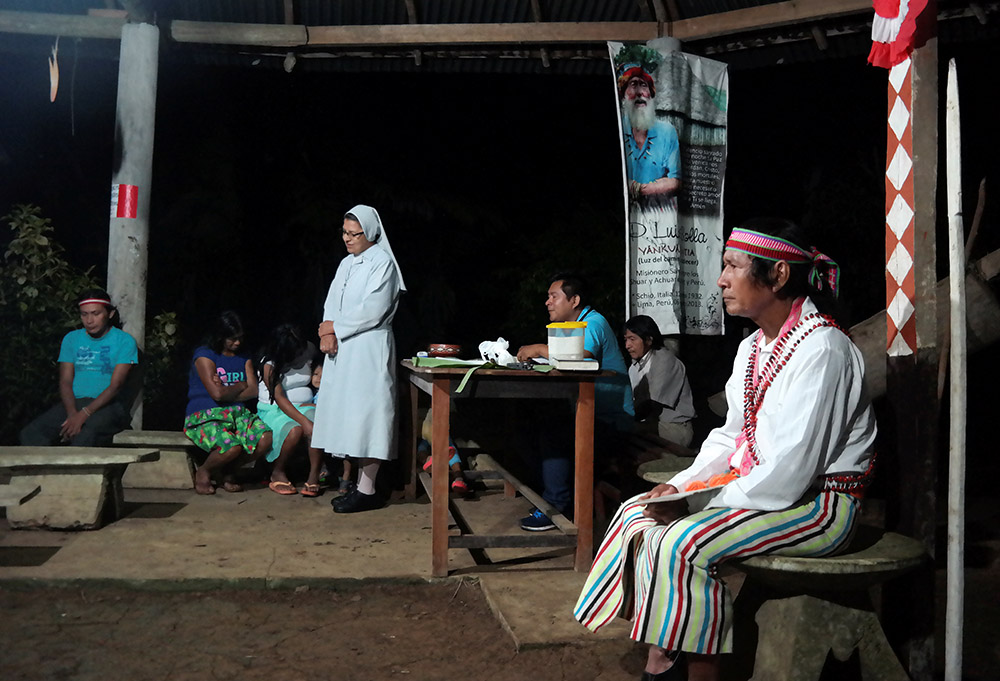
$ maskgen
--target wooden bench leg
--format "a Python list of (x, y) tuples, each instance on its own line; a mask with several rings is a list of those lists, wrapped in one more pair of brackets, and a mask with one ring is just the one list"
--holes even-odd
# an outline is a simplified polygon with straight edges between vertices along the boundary
[(517, 490), (508, 480), (504, 479), (503, 484), (503, 496), (506, 498), (511, 499), (516, 497)]

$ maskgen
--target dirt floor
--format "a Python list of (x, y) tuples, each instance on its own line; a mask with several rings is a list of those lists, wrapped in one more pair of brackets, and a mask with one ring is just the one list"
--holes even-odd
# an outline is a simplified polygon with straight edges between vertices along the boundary
[[(209, 592), (153, 591), (90, 587), (17, 590), (0, 589), (0, 677), (4, 681), (105, 681), (116, 679), (170, 681), (313, 681), (317, 679), (368, 681), (398, 678), (423, 681), (482, 678), (492, 681), (618, 681), (639, 678), (645, 658), (643, 649), (626, 641), (591, 641), (586, 644), (515, 648), (510, 637), (501, 627), (474, 581), (427, 584), (372, 584), (348, 591), (316, 590), (217, 590)], [(967, 601), (964, 681), (992, 681), (1000, 655), (995, 636), (997, 582), (992, 571), (971, 570), (968, 587), (984, 597)], [(939, 621), (938, 640), (937, 680), (943, 677), (943, 626)], [(938, 594), (943, 597), (943, 575), (938, 574)]]
[(642, 650), (621, 642), (517, 650), (489, 610), (482, 593), (473, 582), (419, 585), (388, 584), (364, 586), (355, 591), (263, 591), (159, 592), (88, 588), (80, 589), (0, 590), (0, 665), (3, 681), (106, 681), (116, 679), (170, 681), (228, 680), (261, 681), (410, 679), (571, 680), (605, 680), (640, 677), (643, 661)]

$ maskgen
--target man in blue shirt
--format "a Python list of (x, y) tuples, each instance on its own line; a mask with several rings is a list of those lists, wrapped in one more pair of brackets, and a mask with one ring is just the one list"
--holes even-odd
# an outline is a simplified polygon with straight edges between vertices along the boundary
[[(585, 282), (579, 275), (566, 273), (553, 276), (548, 291), (546, 304), (551, 322), (581, 321), (588, 323), (585, 329), (584, 356), (598, 360), (602, 369), (616, 372), (614, 376), (597, 378), (595, 384), (595, 456), (601, 444), (613, 442), (617, 433), (631, 431), (634, 423), (634, 412), (631, 388), (626, 364), (618, 344), (618, 338), (603, 315), (585, 303), (587, 293)], [(539, 458), (543, 488), (542, 497), (564, 515), (571, 510), (573, 469), (572, 446), (561, 437), (565, 433), (554, 433), (550, 421), (546, 418), (547, 423), (538, 430), (544, 442)], [(520, 522), (522, 529), (529, 531), (541, 531), (555, 528), (550, 518), (537, 508)], [(517, 354), (518, 360), (525, 361), (537, 357), (548, 357), (548, 344), (534, 344), (521, 347)]]
[(654, 105), (655, 85), (652, 76), (639, 65), (631, 65), (621, 74), (618, 81), (621, 100), (627, 175), (630, 199), (634, 202), (650, 204), (657, 203), (669, 203), (681, 188), (681, 172), (679, 139), (676, 131), (670, 123), (657, 118)]
[(137, 345), (131, 336), (115, 326), (117, 312), (106, 291), (91, 288), (83, 293), (77, 301), (83, 328), (69, 332), (63, 339), (59, 356), (59, 390), (61, 401), (28, 424), (20, 433), (20, 444), (28, 446), (47, 446), (65, 442), (75, 446), (95, 446), (110, 445), (114, 435), (128, 427), (130, 415), (121, 400), (121, 391), (132, 365), (137, 364)]

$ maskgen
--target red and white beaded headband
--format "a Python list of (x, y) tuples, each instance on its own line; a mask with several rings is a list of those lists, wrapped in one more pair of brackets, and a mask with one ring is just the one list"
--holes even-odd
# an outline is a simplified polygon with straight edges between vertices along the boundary
[(110, 300), (106, 299), (98, 298), (89, 298), (78, 302), (78, 306), (82, 306), (88, 304), (99, 304), (104, 305), (109, 307), (113, 307)]
[[(742, 228), (734, 228), (726, 244), (726, 248), (744, 252), (750, 255), (773, 261), (785, 261), (793, 264), (806, 263), (812, 264), (808, 281), (822, 291), (824, 278), (834, 296), (838, 295), (839, 283), (839, 266), (831, 259), (814, 248), (807, 251), (784, 239)], [(821, 275), (816, 265), (821, 262), (826, 264), (825, 276)]]

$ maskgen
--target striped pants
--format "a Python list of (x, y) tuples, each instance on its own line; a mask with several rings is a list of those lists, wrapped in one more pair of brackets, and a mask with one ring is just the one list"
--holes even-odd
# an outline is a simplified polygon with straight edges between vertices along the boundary
[(704, 654), (726, 653), (732, 650), (732, 600), (727, 588), (716, 574), (716, 567), (726, 560), (764, 554), (809, 557), (829, 555), (844, 547), (851, 538), (860, 506), (859, 500), (847, 494), (824, 490), (811, 500), (780, 512), (722, 508), (707, 509), (663, 525), (641, 515), (644, 507), (629, 500), (618, 511), (599, 550), (573, 613), (577, 620), (594, 632), (619, 615), (632, 620), (631, 638), (667, 649)]

